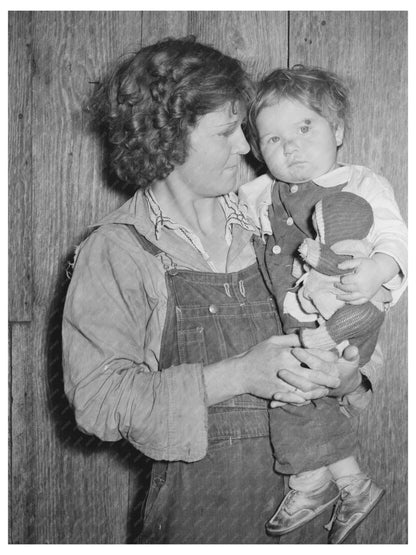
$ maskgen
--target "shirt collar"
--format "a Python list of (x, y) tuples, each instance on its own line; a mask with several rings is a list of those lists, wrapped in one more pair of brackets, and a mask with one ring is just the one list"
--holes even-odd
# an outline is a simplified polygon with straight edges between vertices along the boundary
[(319, 177), (312, 180), (316, 185), (326, 188), (333, 187), (349, 182), (351, 175), (352, 170), (350, 166), (346, 165), (340, 164), (337, 168)]
[[(238, 197), (234, 192), (229, 194), (217, 198), (218, 199), (226, 217), (225, 237), (229, 245), (231, 243), (232, 231), (232, 225), (236, 224), (247, 230), (255, 232), (256, 228), (248, 217), (246, 207), (239, 204)], [(151, 189), (147, 188), (144, 193), (144, 197), (148, 204), (149, 208), (150, 219), (155, 227), (155, 231), (156, 239), (158, 239), (162, 228), (165, 227), (169, 229), (185, 231), (187, 236), (192, 235), (194, 233), (184, 226), (177, 223), (165, 213), (163, 213), (161, 207)]]
[[(172, 230), (201, 254), (204, 259), (213, 271), (217, 272), (215, 265), (211, 260), (200, 239), (194, 232), (185, 226), (177, 223), (167, 215), (163, 213), (161, 207), (151, 189), (147, 188), (144, 193), (144, 198), (148, 205), (149, 209), (150, 220), (154, 226), (156, 239), (158, 241), (162, 228), (166, 228)], [(248, 218), (245, 208), (239, 205), (238, 198), (233, 192), (229, 194), (218, 198), (221, 206), (224, 211), (226, 219), (225, 232), (225, 240), (230, 247), (232, 241), (232, 226), (235, 224), (246, 230), (256, 233), (256, 228)]]

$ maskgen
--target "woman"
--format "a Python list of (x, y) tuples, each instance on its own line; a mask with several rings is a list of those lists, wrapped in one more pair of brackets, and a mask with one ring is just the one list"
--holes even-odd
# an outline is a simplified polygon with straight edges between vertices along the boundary
[(112, 149), (111, 162), (119, 178), (138, 190), (129, 202), (102, 220), (78, 250), (73, 277), (68, 291), (63, 324), (65, 387), (81, 429), (110, 442), (124, 437), (155, 461), (141, 541), (153, 543), (262, 543), (279, 541), (265, 535), (264, 524), (284, 493), (281, 478), (273, 472), (273, 461), (268, 434), (268, 401), (274, 398), (274, 404), (299, 403), (326, 395), (344, 395), (362, 387), (355, 352), (340, 360), (330, 353), (290, 348), (294, 336), (279, 337), (281, 330), (275, 307), (258, 271), (251, 240), (255, 230), (238, 206), (234, 193), (239, 158), (250, 150), (241, 128), (253, 86), (237, 61), (191, 39), (167, 40), (143, 49), (120, 66), (98, 92), (93, 109), (107, 129)]

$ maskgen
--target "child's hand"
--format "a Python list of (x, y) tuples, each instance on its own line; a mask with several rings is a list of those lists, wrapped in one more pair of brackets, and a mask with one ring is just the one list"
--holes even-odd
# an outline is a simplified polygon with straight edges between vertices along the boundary
[(352, 270), (352, 272), (341, 277), (339, 283), (333, 284), (344, 293), (337, 294), (337, 298), (350, 304), (355, 305), (360, 305), (369, 301), (377, 292), (384, 283), (384, 275), (378, 263), (374, 259), (368, 258), (355, 258), (338, 264), (338, 268), (342, 270)]

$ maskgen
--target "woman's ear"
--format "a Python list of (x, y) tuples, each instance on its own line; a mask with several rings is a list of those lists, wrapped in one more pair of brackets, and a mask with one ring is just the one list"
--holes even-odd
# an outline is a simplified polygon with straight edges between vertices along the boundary
[(344, 122), (341, 120), (334, 124), (334, 129), (335, 133), (336, 143), (338, 147), (342, 145), (344, 136)]

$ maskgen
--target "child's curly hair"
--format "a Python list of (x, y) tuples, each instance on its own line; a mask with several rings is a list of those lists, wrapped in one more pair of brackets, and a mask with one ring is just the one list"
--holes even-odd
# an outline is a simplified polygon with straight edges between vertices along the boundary
[(250, 143), (254, 154), (258, 160), (263, 161), (260, 149), (256, 125), (257, 117), (262, 109), (277, 103), (282, 99), (289, 99), (296, 100), (313, 110), (326, 119), (334, 126), (341, 122), (347, 127), (350, 109), (348, 89), (341, 79), (334, 73), (318, 67), (308, 67), (298, 64), (289, 69), (281, 68), (275, 70), (258, 83), (257, 92), (249, 108), (247, 129)]
[(180, 39), (168, 38), (142, 49), (121, 64), (98, 88), (88, 106), (88, 111), (92, 114), (95, 125), (106, 134), (111, 148), (111, 166), (120, 180), (136, 189), (147, 186), (155, 180), (166, 178), (175, 167), (186, 162), (189, 130), (196, 125), (198, 118), (221, 107), (228, 102), (242, 102), (246, 107), (254, 94), (254, 85), (238, 61), (209, 46), (196, 42), (195, 37), (191, 36)]

